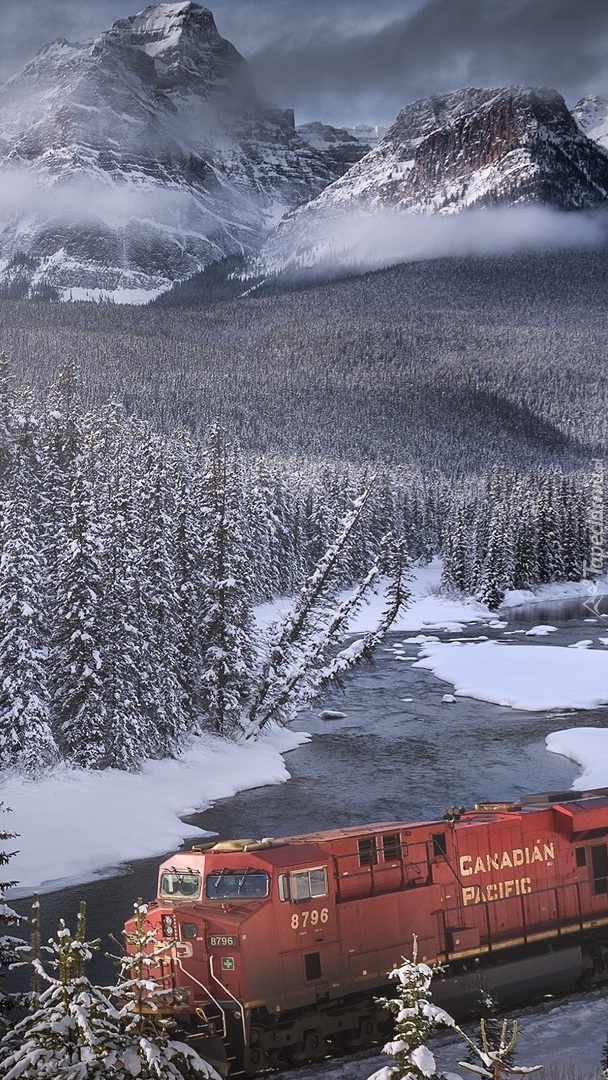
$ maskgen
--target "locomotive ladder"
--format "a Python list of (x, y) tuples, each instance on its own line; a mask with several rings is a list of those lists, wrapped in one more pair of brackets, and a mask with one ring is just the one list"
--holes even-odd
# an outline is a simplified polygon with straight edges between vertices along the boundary
[[(229, 1065), (237, 1060), (237, 1056), (233, 1052), (228, 1033), (225, 1010), (209, 988), (193, 976), (191, 972), (185, 972), (180, 956), (174, 956), (177, 964), (183, 974), (196, 983), (210, 1000), (217, 1011), (213, 1013), (199, 1006), (196, 1010), (197, 1015), (207, 1024), (215, 1024), (219, 1020), (221, 1027), (221, 1037), (226, 1049), (226, 1060)], [(212, 978), (237, 1005), (239, 1011), (243, 1033), (243, 1046), (247, 1047), (247, 1036), (245, 1016), (243, 1007), (236, 997), (224, 986), (214, 973), (213, 968), (213, 958), (210, 956), (210, 967)], [(244, 1075), (245, 1070), (235, 1070), (230, 1066), (230, 1077)]]

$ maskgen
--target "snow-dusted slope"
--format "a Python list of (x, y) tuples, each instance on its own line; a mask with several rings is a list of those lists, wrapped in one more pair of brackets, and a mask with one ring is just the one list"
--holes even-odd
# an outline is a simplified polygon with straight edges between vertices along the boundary
[(309, 199), (343, 172), (295, 132), (292, 113), (265, 103), (256, 95), (245, 60), (217, 31), (211, 11), (188, 2), (156, 4), (118, 23), (94, 40), (76, 45), (61, 39), (43, 48), (27, 66), (0, 85), (0, 208), (0, 280), (47, 280), (65, 295), (99, 295), (99, 289), (115, 295), (144, 295), (185, 277), (219, 257), (255, 248), (268, 228), (288, 210)]
[(608, 198), (608, 158), (580, 132), (560, 95), (551, 90), (514, 87), (498, 89), (467, 89), (418, 101), (404, 108), (381, 142), (342, 178), (322, 193), (316, 205), (336, 205), (354, 198), (367, 203), (386, 203), (417, 211), (454, 212), (470, 206), (539, 202), (567, 210), (593, 206)]
[(608, 149), (608, 101), (596, 95), (589, 95), (581, 99), (571, 112), (579, 126), (588, 138), (600, 144), (603, 148)]
[[(468, 89), (420, 100), (404, 108), (383, 139), (360, 161), (313, 200), (290, 215), (274, 231), (263, 248), (255, 270), (265, 272), (309, 266), (323, 260), (348, 261), (350, 238), (356, 234), (360, 262), (365, 262), (367, 251), (373, 264), (374, 230), (379, 248), (382, 227), (390, 249), (395, 225), (374, 211), (406, 211), (415, 215), (453, 215), (470, 208), (538, 205), (559, 210), (588, 209), (608, 200), (608, 154), (583, 134), (558, 93), (553, 90), (513, 87), (494, 89)], [(343, 238), (346, 252), (343, 259), (340, 247)]]
[(360, 139), (346, 129), (336, 127), (318, 122), (311, 122), (297, 127), (296, 131), (310, 146), (324, 156), (330, 169), (335, 171), (342, 176), (353, 164), (357, 162), (371, 149), (371, 145)]

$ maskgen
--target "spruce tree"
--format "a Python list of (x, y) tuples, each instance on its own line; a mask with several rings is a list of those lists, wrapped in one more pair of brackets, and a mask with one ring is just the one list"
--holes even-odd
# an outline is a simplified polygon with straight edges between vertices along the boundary
[(48, 629), (44, 611), (46, 604), (46, 580), (40, 538), (36, 533), (30, 498), (23, 486), (21, 473), (17, 471), (9, 494), (3, 502), (4, 527), (0, 552), (0, 668), (2, 675), (0, 686), (0, 765), (16, 767), (33, 775), (58, 759), (58, 750), (51, 729), (50, 698), (47, 675)]
[(74, 765), (96, 769), (108, 767), (110, 755), (111, 734), (108, 729), (104, 687), (104, 662), (103, 617), (105, 585), (101, 555), (102, 531), (88, 478), (79, 465), (71, 488), (71, 513), (57, 571), (57, 605), (54, 621), (52, 672), (54, 690), (53, 698), (56, 726), (56, 737), (65, 758)]
[(153, 974), (168, 946), (157, 941), (156, 932), (146, 927), (147, 906), (139, 898), (134, 906), (134, 919), (131, 930), (123, 932), (125, 952), (118, 959), (120, 967), (118, 982), (111, 992), (115, 999), (120, 1032), (120, 1045), (115, 1064), (115, 1077), (137, 1077), (141, 1080), (218, 1080), (216, 1072), (192, 1047), (171, 1037), (174, 1023), (159, 1016), (163, 1003), (172, 998), (174, 991), (162, 987)]
[(114, 1006), (104, 991), (90, 983), (85, 972), (86, 965), (99, 943), (86, 941), (84, 904), (82, 904), (74, 937), (62, 919), (57, 934), (41, 951), (49, 956), (50, 973), (37, 955), (31, 955), (29, 961), (36, 977), (45, 988), (33, 995), (27, 1015), (8, 1030), (0, 1042), (0, 1073), (4, 1080), (108, 1080), (117, 1075), (114, 1067), (120, 1042), (120, 1031)]
[(201, 704), (210, 730), (223, 735), (233, 735), (241, 730), (257, 662), (252, 642), (254, 634), (252, 586), (242, 533), (238, 502), (238, 477), (235, 457), (229, 455), (218, 425), (212, 431), (201, 497), (204, 501), (202, 567), (204, 578), (201, 599)]
[(449, 1014), (432, 1003), (430, 987), (433, 975), (432, 969), (426, 964), (417, 962), (417, 941), (414, 937), (412, 960), (404, 959), (402, 965), (390, 972), (388, 976), (398, 981), (396, 998), (378, 998), (378, 1004), (388, 1009), (395, 1018), (394, 1038), (384, 1047), (384, 1052), (393, 1057), (394, 1065), (373, 1074), (370, 1080), (399, 1080), (423, 1080), (442, 1075), (438, 1070), (434, 1054), (427, 1045), (428, 1040), (442, 1028), (455, 1026), (455, 1022)]
[[(17, 881), (0, 881), (0, 980), (4, 977), (10, 966), (17, 961), (18, 957), (17, 949), (24, 944), (22, 940), (5, 931), (21, 925), (25, 920), (20, 916), (6, 903), (5, 892), (16, 885)], [(0, 981), (0, 1032), (6, 1027), (9, 1014), (13, 1006), (20, 1003), (19, 999), (5, 991)], [(6, 850), (3, 846), (0, 850), (0, 868), (7, 866), (16, 851)], [(0, 844), (4, 844), (15, 839), (17, 834), (0, 827)], [(4, 803), (0, 802), (0, 813), (7, 813), (11, 810)]]

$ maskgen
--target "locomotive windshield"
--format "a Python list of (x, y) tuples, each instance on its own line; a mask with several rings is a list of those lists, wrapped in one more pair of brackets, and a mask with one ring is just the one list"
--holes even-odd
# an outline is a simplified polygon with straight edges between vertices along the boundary
[(255, 870), (242, 870), (238, 871), (220, 871), (206, 875), (205, 890), (208, 899), (247, 899), (266, 898), (269, 893), (269, 876), (266, 872)]
[(201, 889), (201, 874), (189, 871), (185, 872), (171, 871), (162, 873), (160, 883), (160, 896), (167, 898), (196, 898), (200, 897)]

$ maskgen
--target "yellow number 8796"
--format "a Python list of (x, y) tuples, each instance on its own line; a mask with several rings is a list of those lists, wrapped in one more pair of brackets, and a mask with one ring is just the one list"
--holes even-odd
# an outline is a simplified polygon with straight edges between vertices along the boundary
[(314, 926), (327, 923), (329, 919), (329, 912), (327, 908), (322, 908), (321, 910), (315, 909), (307, 910), (293, 913), (291, 920), (291, 926), (293, 930), (304, 929), (309, 925)]

